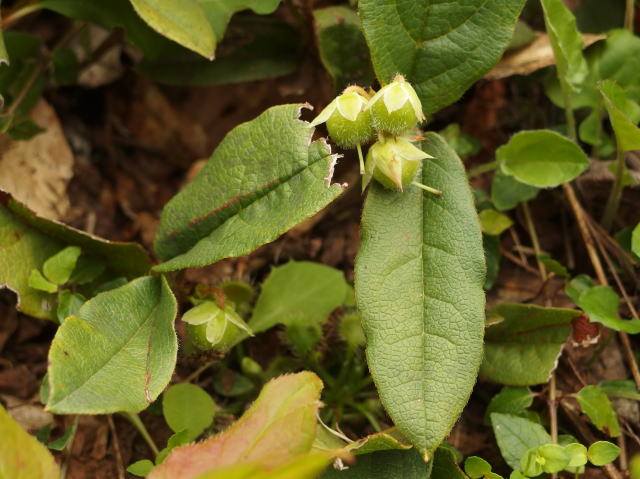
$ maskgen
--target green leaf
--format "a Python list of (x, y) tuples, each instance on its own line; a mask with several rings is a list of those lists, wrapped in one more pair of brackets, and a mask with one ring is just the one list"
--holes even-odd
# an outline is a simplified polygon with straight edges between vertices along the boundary
[(564, 447), (566, 453), (569, 458), (569, 462), (566, 467), (574, 468), (584, 466), (587, 462), (587, 448), (583, 444), (577, 443), (570, 443)]
[(5, 43), (4, 38), (3, 32), (0, 30), (0, 68), (2, 68), (2, 65), (7, 65), (7, 67), (10, 63), (9, 55), (8, 54)]
[(489, 309), (489, 315), (497, 315), (502, 321), (487, 328), (486, 332), (483, 362), (480, 371), (481, 378), (507, 385), (522, 386), (541, 384), (547, 382), (571, 330), (570, 322), (575, 317), (581, 315), (580, 311), (560, 308), (546, 308), (534, 305), (503, 303)]
[(275, 468), (265, 468), (254, 465), (243, 464), (229, 467), (217, 468), (212, 471), (200, 475), (197, 479), (316, 479), (323, 469), (325, 469), (330, 461), (328, 456), (320, 454), (305, 454), (295, 458), (283, 465)]
[(544, 459), (542, 466), (543, 471), (547, 473), (557, 473), (563, 470), (569, 463), (570, 459), (564, 447), (557, 444), (546, 444), (538, 447), (538, 455)]
[(482, 145), (479, 139), (475, 137), (462, 132), (458, 123), (451, 123), (445, 128), (439, 132), (439, 133), (456, 152), (462, 159), (476, 154), (482, 149)]
[(589, 461), (596, 466), (602, 466), (612, 462), (620, 455), (620, 448), (616, 445), (607, 441), (597, 441), (589, 446), (588, 453)]
[(28, 279), (28, 286), (31, 288), (48, 293), (53, 293), (57, 292), (57, 285), (49, 281), (41, 274), (39, 270), (33, 269), (30, 273)]
[(422, 148), (435, 158), (425, 161), (418, 180), (442, 191), (442, 196), (436, 197), (413, 186), (401, 194), (374, 183), (370, 189), (364, 208), (362, 223), (362, 240), (356, 264), (356, 297), (367, 339), (368, 364), (384, 406), (400, 430), (426, 457), (430, 456), (455, 423), (471, 392), (481, 358), (484, 310), (484, 256), (480, 228), (468, 183), (460, 160), (442, 138), (434, 133), (428, 133)]
[(8, 479), (60, 479), (60, 471), (54, 459), (45, 446), (25, 431), (17, 424), (0, 403), (0, 437), (2, 437), (2, 447), (0, 447), (0, 477)]
[(198, 176), (165, 206), (154, 243), (154, 247), (159, 257), (168, 261), (155, 267), (155, 271), (171, 271), (183, 268), (206, 265), (227, 257), (247, 254), (263, 244), (273, 240), (293, 226), (317, 212), (342, 193), (342, 188), (336, 184), (330, 185), (335, 159), (325, 141), (310, 142), (313, 132), (307, 123), (299, 120), (300, 105), (283, 105), (270, 108), (254, 120), (237, 127), (226, 136)]
[(590, 385), (584, 387), (575, 395), (582, 410), (596, 427), (607, 434), (612, 437), (618, 437), (620, 434), (620, 428), (616, 414), (605, 392), (596, 386)]
[(282, 465), (294, 457), (309, 452), (315, 436), (316, 418), (322, 382), (314, 373), (303, 372), (295, 374), (285, 375), (273, 380), (266, 384), (257, 399), (238, 421), (221, 433), (202, 442), (174, 449), (160, 466), (156, 467), (147, 479), (173, 479), (178, 477), (182, 479), (196, 478), (201, 474), (214, 468), (238, 464), (253, 463), (272, 468)]
[(506, 414), (492, 413), (491, 420), (495, 436), (502, 455), (508, 465), (514, 469), (520, 469), (520, 458), (526, 454), (529, 450), (551, 442), (550, 436), (542, 426), (527, 419)]
[(268, 278), (263, 284), (261, 293), (258, 299), (251, 318), (248, 324), (254, 333), (262, 332), (278, 324), (290, 325), (297, 321), (321, 323), (338, 307), (342, 305), (347, 291), (347, 284), (341, 271), (318, 263), (308, 262), (296, 262), (292, 261), (282, 266), (273, 268)]
[(196, 52), (209, 59), (213, 59), (216, 45), (216, 38), (212, 27), (207, 18), (205, 9), (199, 0), (184, 0), (177, 2), (170, 0), (130, 0), (136, 11), (144, 21), (159, 33)]
[(588, 67), (582, 52), (583, 40), (581, 35), (576, 26), (576, 21), (574, 16), (561, 0), (541, 0), (544, 13), (545, 24), (553, 50), (559, 78), (565, 92), (578, 91), (588, 74)]
[(77, 424), (72, 424), (71, 426), (67, 426), (62, 436), (59, 438), (48, 443), (47, 447), (52, 450), (61, 451), (68, 445), (70, 440), (75, 434), (77, 428)]
[[(637, 72), (640, 68), (640, 39), (631, 32), (625, 29), (618, 29), (610, 32), (608, 37), (604, 42), (600, 42), (590, 48), (587, 52), (587, 60), (589, 68), (589, 76), (585, 81), (582, 89), (579, 93), (571, 92), (571, 105), (574, 110), (586, 107), (590, 107), (600, 112), (602, 106), (602, 98), (597, 86), (599, 80), (608, 79), (615, 80), (620, 86), (624, 88), (630, 98), (635, 101), (640, 101), (640, 83)], [(552, 75), (550, 83), (546, 84), (546, 92), (550, 99), (560, 108), (564, 108), (564, 101), (562, 91), (556, 79)]]
[(479, 479), (491, 472), (491, 465), (485, 460), (479, 457), (475, 456), (470, 456), (465, 460), (464, 465), (464, 470), (468, 476), (472, 479)]
[(123, 411), (137, 412), (146, 408), (159, 395), (169, 382), (175, 366), (177, 351), (177, 341), (173, 326), (176, 310), (176, 301), (164, 277), (143, 277), (117, 289), (97, 295), (82, 306), (77, 316), (68, 317), (56, 332), (49, 354), (49, 370), (50, 392), (46, 406), (49, 411), (59, 414), (101, 414)]
[(517, 19), (525, 0), (468, 0), (464, 2), (443, 2), (432, 0), (413, 0), (409, 1), (391, 0), (383, 2), (379, 0), (360, 0), (359, 5), (363, 29), (369, 46), (376, 75), (382, 84), (389, 82), (396, 74), (401, 73), (412, 83), (422, 103), (424, 114), (429, 115), (454, 102), (477, 80), (490, 70), (499, 59), (511, 40)]
[(253, 382), (248, 378), (229, 369), (225, 368), (219, 371), (214, 380), (213, 386), (216, 393), (226, 397), (237, 397), (245, 395), (254, 390), (255, 386)]
[(525, 476), (534, 477), (541, 475), (543, 473), (542, 460), (538, 453), (538, 448), (530, 448), (520, 459), (520, 468)]
[(483, 286), (486, 291), (490, 290), (493, 286), (498, 276), (500, 268), (500, 263), (502, 258), (500, 250), (500, 238), (497, 236), (492, 236), (483, 234), (483, 249), (484, 249), (487, 272), (485, 282)]
[(146, 57), (134, 67), (136, 71), (158, 82), (179, 85), (212, 85), (247, 82), (289, 74), (298, 67), (301, 45), (300, 34), (289, 24), (272, 17), (241, 16), (233, 19), (228, 30), (228, 39), (223, 42), (214, 61), (209, 61), (201, 56), (177, 46), (165, 49), (165, 54), (159, 57)]
[(589, 165), (589, 160), (581, 148), (568, 138), (550, 130), (532, 130), (515, 133), (507, 144), (500, 147), (496, 152), (496, 157), (501, 163), (502, 170), (507, 174), (511, 175), (521, 182), (538, 187), (554, 187), (572, 180), (581, 174)]
[(640, 318), (634, 318), (630, 320), (624, 320), (619, 318), (618, 314), (620, 298), (611, 287), (599, 285), (590, 288), (580, 294), (577, 300), (577, 305), (587, 313), (590, 321), (599, 323), (609, 328), (619, 331), (623, 331), (632, 334), (640, 333)]
[(359, 18), (355, 11), (347, 7), (340, 6), (315, 9), (313, 13), (319, 53), (322, 63), (333, 79), (337, 90), (340, 91), (349, 84), (369, 85), (373, 83), (374, 75), (369, 52), (361, 27)]
[(616, 138), (618, 147), (623, 151), (627, 151), (640, 149), (640, 128), (636, 125), (640, 119), (640, 106), (628, 97), (624, 89), (612, 80), (604, 80), (599, 83), (599, 89), (603, 97), (605, 106), (607, 110)]
[(640, 392), (633, 380), (613, 380), (611, 381), (604, 381), (599, 384), (600, 389), (604, 391), (609, 397), (631, 399), (631, 400), (640, 401)]
[(23, 119), (12, 123), (8, 131), (10, 138), (14, 141), (21, 141), (30, 139), (40, 133), (46, 131), (42, 128), (32, 120), (28, 118)]
[(563, 264), (556, 260), (545, 254), (539, 254), (541, 255), (536, 255), (536, 259), (545, 266), (548, 272), (553, 273), (557, 275), (569, 279), (570, 275), (567, 269)]
[(126, 471), (133, 475), (141, 477), (146, 477), (153, 468), (155, 463), (147, 459), (143, 459), (145, 460), (140, 460), (133, 463), (127, 467)]
[(531, 391), (528, 387), (516, 387), (506, 386), (501, 389), (501, 391), (492, 398), (487, 407), (485, 414), (485, 423), (490, 425), (490, 417), (491, 413), (495, 412), (517, 416), (522, 416), (533, 403), (533, 395)]
[(76, 246), (68, 246), (49, 258), (43, 265), (43, 272), (48, 280), (57, 285), (62, 285), (68, 282), (75, 267), (82, 250)]
[(458, 465), (458, 458), (456, 454), (457, 451), (446, 443), (442, 443), (435, 451), (430, 479), (468, 479)]
[(155, 459), (156, 464), (160, 464), (164, 461), (167, 456), (174, 448), (189, 443), (189, 430), (184, 429), (171, 435), (167, 441), (166, 447), (161, 450), (157, 455)]
[(150, 269), (150, 259), (139, 244), (112, 242), (90, 235), (57, 222), (38, 217), (23, 204), (15, 200), (7, 193), (0, 190), (0, 287), (5, 286), (17, 293), (19, 300), (18, 309), (26, 314), (42, 319), (55, 319), (55, 302), (52, 296), (29, 286), (29, 278), (33, 270), (41, 270), (45, 261), (68, 245), (78, 246), (86, 253), (103, 260), (109, 265), (110, 275), (121, 275), (131, 278), (145, 274)]
[(165, 391), (162, 398), (163, 412), (164, 417), (167, 423), (172, 430), (177, 433), (183, 430), (187, 430), (186, 442), (193, 441), (207, 428), (212, 424), (215, 413), (215, 405), (213, 400), (209, 394), (200, 387), (196, 385), (188, 383), (180, 383), (172, 386)]
[(495, 207), (499, 211), (504, 211), (513, 209), (520, 203), (531, 200), (537, 196), (539, 188), (520, 182), (515, 178), (503, 172), (501, 168), (497, 168), (491, 186), (491, 200)]
[(513, 225), (513, 221), (508, 216), (493, 209), (484, 209), (479, 214), (479, 219), (483, 233), (496, 236), (507, 230)]
[(319, 479), (422, 479), (429, 477), (428, 472), (429, 464), (425, 464), (420, 455), (414, 448), (406, 451), (400, 450), (392, 450), (375, 452), (375, 453), (358, 456), (354, 465), (350, 465), (348, 469), (341, 471), (329, 468)]

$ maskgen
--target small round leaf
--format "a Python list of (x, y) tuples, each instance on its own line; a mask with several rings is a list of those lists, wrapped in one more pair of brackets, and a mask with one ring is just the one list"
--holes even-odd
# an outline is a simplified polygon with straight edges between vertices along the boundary
[(215, 412), (215, 404), (210, 395), (198, 386), (188, 383), (172, 385), (163, 395), (163, 414), (168, 425), (175, 432), (179, 432), (183, 430), (188, 430), (188, 441), (194, 440), (208, 427), (212, 424)]
[(588, 450), (588, 456), (589, 460), (593, 465), (600, 466), (610, 463), (618, 457), (620, 453), (620, 448), (616, 445), (607, 441), (598, 441), (591, 445)]

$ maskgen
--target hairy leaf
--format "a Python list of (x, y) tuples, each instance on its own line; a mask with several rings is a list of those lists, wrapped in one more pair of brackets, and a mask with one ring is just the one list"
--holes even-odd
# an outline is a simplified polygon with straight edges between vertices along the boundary
[(438, 0), (360, 0), (359, 5), (363, 28), (370, 50), (375, 71), (381, 83), (389, 82), (396, 74), (401, 73), (413, 84), (422, 102), (424, 113), (429, 115), (457, 100), (471, 84), (483, 76), (499, 59), (511, 40), (518, 16), (524, 4), (524, 0), (467, 0), (463, 2), (445, 2)]
[(432, 464), (425, 464), (420, 455), (414, 448), (409, 450), (395, 450), (379, 451), (374, 453), (358, 456), (355, 464), (350, 466), (347, 470), (339, 471), (330, 467), (319, 479), (423, 479), (429, 476), (428, 472)]
[(367, 355), (369, 367), (385, 407), (400, 430), (426, 457), (430, 457), (437, 446), (448, 433), (465, 405), (474, 383), (481, 357), (484, 313), (484, 256), (479, 223), (463, 167), (455, 153), (438, 134), (428, 133), (422, 148), (435, 159), (425, 160), (418, 180), (444, 192), (441, 197), (436, 197), (415, 187), (408, 188), (402, 193), (385, 189), (376, 183), (372, 185), (364, 207), (362, 226), (362, 241), (356, 264), (356, 295), (367, 340)]
[(302, 372), (297, 374), (285, 375), (271, 381), (264, 386), (258, 398), (237, 422), (223, 432), (202, 442), (174, 449), (160, 466), (156, 467), (148, 477), (150, 479), (197, 478), (201, 474), (214, 468), (249, 463), (255, 463), (260, 466), (274, 468), (283, 464), (297, 456), (308, 452), (315, 438), (316, 424), (316, 415), (322, 383), (314, 373)]
[(258, 465), (245, 464), (221, 468), (217, 468), (201, 475), (196, 479), (316, 479), (321, 472), (325, 469), (330, 461), (330, 457), (320, 454), (309, 454), (299, 456), (284, 464), (273, 469), (261, 467)]
[(165, 206), (154, 243), (155, 252), (166, 262), (154, 267), (158, 271), (171, 271), (187, 267), (204, 266), (223, 258), (247, 254), (263, 244), (273, 240), (293, 226), (317, 212), (342, 193), (342, 188), (336, 184), (330, 184), (335, 159), (325, 141), (310, 142), (313, 129), (299, 119), (300, 105), (283, 105), (270, 108), (254, 120), (238, 126), (227, 135), (197, 177)]
[(60, 479), (60, 471), (53, 457), (44, 445), (25, 431), (17, 424), (0, 404), (0, 479)]
[(151, 266), (149, 258), (141, 246), (133, 243), (112, 242), (105, 240), (54, 221), (38, 217), (24, 205), (14, 199), (7, 193), (0, 190), (0, 287), (5, 286), (16, 292), (19, 300), (18, 309), (26, 314), (43, 319), (55, 319), (54, 297), (29, 285), (29, 277), (33, 270), (41, 270), (46, 260), (68, 245), (80, 246), (82, 252), (91, 256), (104, 259), (113, 274), (130, 278), (146, 274)]
[(546, 308), (534, 305), (503, 303), (491, 309), (488, 313), (500, 317), (502, 321), (486, 329), (484, 354), (480, 374), (481, 378), (507, 385), (524, 386), (545, 383), (555, 367), (557, 359), (571, 331), (570, 323), (573, 318), (580, 315), (580, 311), (560, 308)]
[(167, 385), (174, 370), (177, 354), (177, 340), (173, 327), (176, 310), (176, 301), (164, 277), (142, 277), (122, 287), (98, 295), (85, 303), (80, 309), (77, 316), (68, 317), (57, 331), (49, 353), (49, 375), (50, 391), (46, 409), (59, 414), (102, 414), (120, 411), (138, 412), (152, 403)]
[(496, 152), (496, 156), (501, 165), (503, 172), (513, 176), (519, 181), (528, 185), (539, 187), (554, 187), (572, 180), (582, 173), (589, 165), (589, 160), (581, 148), (568, 138), (550, 130), (533, 130), (531, 131), (522, 131), (513, 135), (507, 144), (500, 147)]

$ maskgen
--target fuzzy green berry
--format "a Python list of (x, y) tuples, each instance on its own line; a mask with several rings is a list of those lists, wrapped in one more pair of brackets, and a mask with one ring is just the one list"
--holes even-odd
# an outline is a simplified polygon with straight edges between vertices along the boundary
[(199, 349), (225, 352), (235, 345), (242, 337), (252, 333), (246, 324), (229, 303), (222, 309), (213, 301), (204, 301), (191, 309), (183, 316), (182, 321), (186, 322), (188, 335), (194, 345)]
[(367, 108), (368, 98), (360, 87), (348, 87), (341, 96), (336, 97), (310, 124), (310, 128), (326, 121), (330, 138), (339, 146), (346, 149), (367, 143), (373, 139), (374, 131), (371, 122), (371, 113)]
[(422, 160), (432, 157), (413, 145), (408, 139), (401, 137), (393, 137), (389, 138), (382, 138), (371, 146), (367, 155), (364, 181), (366, 185), (372, 177), (385, 187), (402, 191), (403, 187), (413, 182)]
[(387, 85), (375, 94), (368, 104), (368, 109), (371, 113), (372, 124), (375, 130), (393, 135), (399, 135), (415, 127), (417, 123), (425, 119), (421, 103), (413, 87), (400, 75), (397, 75), (393, 82)]

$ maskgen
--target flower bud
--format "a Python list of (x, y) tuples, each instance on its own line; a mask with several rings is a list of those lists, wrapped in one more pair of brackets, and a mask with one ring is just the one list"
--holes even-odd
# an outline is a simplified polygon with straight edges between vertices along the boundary
[(370, 141), (374, 135), (370, 112), (366, 109), (368, 100), (364, 91), (358, 87), (348, 87), (343, 93), (337, 97), (310, 123), (310, 128), (326, 121), (329, 135), (336, 144), (343, 148), (352, 148)]
[(397, 75), (393, 82), (385, 86), (374, 95), (367, 107), (371, 112), (373, 127), (378, 131), (387, 133), (393, 135), (399, 135), (415, 127), (418, 122), (425, 119), (420, 100), (412, 86), (401, 75)]
[(230, 304), (225, 305), (224, 309), (219, 307), (214, 301), (204, 301), (185, 313), (182, 319), (187, 325), (187, 332), (194, 345), (200, 349), (205, 350), (227, 351), (247, 335), (252, 335), (251, 330), (235, 311)]
[(408, 139), (402, 137), (380, 138), (368, 151), (366, 162), (365, 187), (372, 177), (385, 187), (402, 191), (404, 186), (413, 182), (420, 164), (421, 160), (432, 157), (411, 143)]

